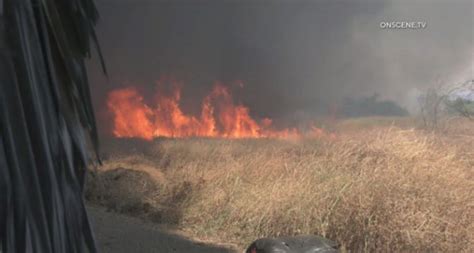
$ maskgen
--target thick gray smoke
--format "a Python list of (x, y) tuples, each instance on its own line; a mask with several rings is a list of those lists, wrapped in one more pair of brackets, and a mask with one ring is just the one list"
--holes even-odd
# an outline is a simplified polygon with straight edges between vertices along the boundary
[[(312, 114), (327, 112), (330, 106), (345, 97), (368, 96), (376, 92), (384, 98), (392, 99), (412, 110), (417, 93), (440, 82), (457, 82), (473, 78), (474, 51), (473, 34), (473, 0), (439, 1), (367, 1), (362, 0), (330, 1), (191, 1), (98, 0), (98, 6), (102, 17), (98, 32), (109, 70), (109, 84), (101, 77), (93, 63), (91, 78), (96, 105), (101, 107), (107, 90), (132, 83), (151, 90), (155, 81), (163, 74), (172, 75), (184, 81), (184, 96), (191, 105), (201, 99), (210, 89), (215, 79), (227, 82), (241, 79), (245, 86), (237, 91), (238, 99), (251, 107), (253, 113), (261, 116), (284, 117), (297, 113)], [(382, 29), (379, 22), (406, 21), (426, 22), (426, 29)]]

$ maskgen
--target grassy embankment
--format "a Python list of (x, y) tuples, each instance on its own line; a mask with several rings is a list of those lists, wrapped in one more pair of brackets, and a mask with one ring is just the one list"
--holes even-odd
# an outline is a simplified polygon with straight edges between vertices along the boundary
[(364, 252), (474, 252), (474, 124), (470, 122), (458, 122), (442, 133), (428, 133), (422, 130), (410, 129), (410, 120), (398, 120), (394, 124), (382, 119), (361, 119), (340, 122), (336, 127), (338, 137), (334, 139), (327, 138), (295, 140), (232, 140), (198, 139), (178, 140), (166, 139), (147, 142), (136, 140), (117, 140), (105, 145), (116, 149), (106, 157), (104, 165), (89, 179), (87, 197), (91, 202), (157, 222), (179, 227), (197, 238), (234, 243), (242, 247), (257, 237), (315, 233), (337, 241), (342, 245), (343, 251)]

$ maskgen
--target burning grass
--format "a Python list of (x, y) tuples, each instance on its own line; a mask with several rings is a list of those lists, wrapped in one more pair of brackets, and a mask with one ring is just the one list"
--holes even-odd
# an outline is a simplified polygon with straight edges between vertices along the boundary
[[(118, 211), (131, 213), (163, 223), (176, 225), (197, 237), (234, 243), (242, 247), (258, 237), (267, 236), (306, 234), (318, 234), (342, 243), (343, 250), (361, 252), (474, 252), (474, 157), (470, 148), (474, 144), (472, 132), (460, 142), (445, 142), (446, 137), (409, 129), (379, 127), (353, 132), (336, 139), (320, 139), (292, 141), (264, 139), (244, 140), (201, 139), (162, 139), (147, 143), (139, 140), (132, 144), (123, 139), (111, 146), (124, 146), (128, 149), (123, 153), (115, 151), (88, 183), (88, 199)], [(136, 152), (130, 152), (130, 146), (139, 147)], [(135, 171), (126, 176), (124, 169)]]
[[(200, 116), (186, 115), (181, 107), (181, 83), (169, 77), (162, 77), (157, 83), (157, 91), (151, 104), (146, 102), (144, 97), (135, 86), (114, 90), (109, 93), (107, 103), (108, 108), (114, 119), (113, 135), (117, 137), (133, 137), (151, 140), (157, 137), (189, 137), (193, 136), (208, 137), (235, 138), (278, 137), (295, 137), (303, 135), (297, 128), (289, 128), (277, 130), (272, 126), (273, 122), (269, 117), (258, 121), (250, 116), (250, 108), (234, 102), (233, 96), (230, 88), (216, 81), (213, 90), (202, 100)], [(321, 129), (311, 126), (308, 133), (313, 134), (321, 132)], [(166, 83), (171, 83), (172, 92), (165, 92)], [(241, 89), (244, 85), (239, 82)]]

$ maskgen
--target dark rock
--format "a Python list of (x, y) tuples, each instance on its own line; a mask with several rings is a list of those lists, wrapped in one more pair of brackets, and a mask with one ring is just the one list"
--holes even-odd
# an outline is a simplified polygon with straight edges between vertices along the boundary
[(255, 241), (250, 245), (246, 251), (246, 253), (337, 253), (339, 245), (334, 242), (319, 236), (310, 235), (306, 236), (285, 237), (271, 238), (262, 238)]

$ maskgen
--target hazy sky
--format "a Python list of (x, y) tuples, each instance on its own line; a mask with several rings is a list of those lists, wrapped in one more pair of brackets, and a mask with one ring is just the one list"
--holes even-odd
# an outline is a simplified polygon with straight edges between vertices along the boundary
[[(101, 15), (98, 32), (109, 71), (109, 84), (100, 76), (96, 63), (90, 64), (91, 78), (96, 105), (102, 101), (106, 91), (111, 88), (133, 83), (149, 90), (161, 74), (171, 74), (184, 81), (184, 96), (192, 104), (208, 92), (214, 80), (224, 81), (243, 80), (245, 88), (237, 92), (238, 99), (251, 107), (255, 114), (273, 117), (290, 115), (296, 112), (326, 112), (327, 106), (344, 97), (369, 95), (375, 92), (408, 106), (412, 106), (414, 94), (439, 82), (459, 82), (473, 77), (474, 59), (474, 5), (472, 0), (396, 1), (339, 0), (325, 1), (240, 1), (220, 0), (208, 1), (98, 0), (97, 4)], [(426, 29), (380, 29), (381, 21), (414, 21), (426, 22)]]

